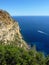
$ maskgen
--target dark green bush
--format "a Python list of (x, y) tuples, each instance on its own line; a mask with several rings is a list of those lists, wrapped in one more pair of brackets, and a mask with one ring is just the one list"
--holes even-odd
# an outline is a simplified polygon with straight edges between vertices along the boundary
[(0, 65), (49, 65), (49, 56), (45, 57), (43, 53), (35, 51), (37, 50), (33, 48), (32, 49), (27, 51), (28, 50), (24, 50), (23, 48), (16, 47), (18, 46), (10, 45), (0, 45)]

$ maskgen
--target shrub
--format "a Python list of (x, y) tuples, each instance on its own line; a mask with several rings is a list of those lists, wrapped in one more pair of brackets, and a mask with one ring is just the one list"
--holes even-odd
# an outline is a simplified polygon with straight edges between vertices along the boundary
[(0, 45), (0, 65), (49, 65), (49, 56), (45, 57), (45, 55), (41, 52), (37, 52), (36, 49), (32, 48), (32, 49), (27, 51), (22, 48), (12, 45)]

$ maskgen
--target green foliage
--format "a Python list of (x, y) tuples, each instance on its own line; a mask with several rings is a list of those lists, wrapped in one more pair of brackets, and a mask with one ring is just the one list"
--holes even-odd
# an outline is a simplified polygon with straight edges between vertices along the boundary
[(32, 49), (28, 50), (29, 51), (22, 49), (24, 48), (20, 48), (16, 46), (12, 45), (0, 45), (0, 65), (49, 65), (49, 56), (45, 57), (43, 53), (39, 52), (38, 53), (34, 47)]

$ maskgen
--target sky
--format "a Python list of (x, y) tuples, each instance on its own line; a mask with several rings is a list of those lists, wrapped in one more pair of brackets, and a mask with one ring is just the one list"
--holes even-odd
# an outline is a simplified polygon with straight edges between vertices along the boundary
[(0, 0), (0, 9), (6, 10), (7, 11), (13, 16), (49, 16), (49, 0)]

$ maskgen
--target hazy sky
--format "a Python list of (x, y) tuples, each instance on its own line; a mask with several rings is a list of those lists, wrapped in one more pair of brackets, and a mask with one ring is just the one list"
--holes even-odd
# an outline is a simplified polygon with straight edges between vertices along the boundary
[(39, 15), (43, 16), (47, 16), (45, 15), (49, 16), (49, 0), (0, 0), (0, 9), (6, 10), (12, 15), (21, 16), (25, 16), (23, 15), (30, 16), (28, 15), (32, 16), (36, 16), (34, 15), (39, 16), (37, 15), (41, 16)]

